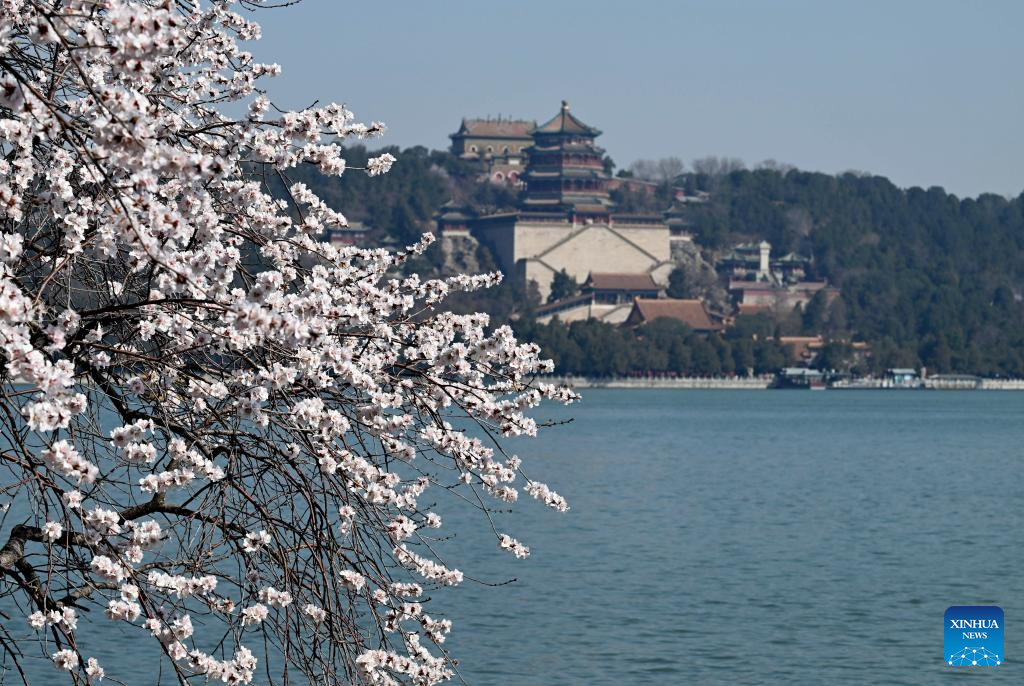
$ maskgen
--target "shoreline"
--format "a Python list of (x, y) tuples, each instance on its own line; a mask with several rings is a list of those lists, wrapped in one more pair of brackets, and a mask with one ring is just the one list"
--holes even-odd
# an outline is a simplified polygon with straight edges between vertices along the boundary
[[(740, 377), (704, 377), (648, 378), (622, 377), (605, 379), (570, 376), (552, 376), (542, 378), (546, 382), (578, 388), (640, 389), (715, 390), (778, 390), (770, 388), (774, 376)], [(930, 386), (926, 378), (924, 387), (919, 389), (899, 389), (885, 388), (863, 389), (827, 389), (835, 390), (939, 390), (1024, 391), (1024, 379), (982, 379), (980, 387), (972, 388), (941, 386)]]

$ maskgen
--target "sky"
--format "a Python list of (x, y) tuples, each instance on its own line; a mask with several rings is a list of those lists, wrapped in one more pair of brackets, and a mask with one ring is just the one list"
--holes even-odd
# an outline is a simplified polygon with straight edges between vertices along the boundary
[(250, 48), (260, 60), (279, 62), (285, 71), (269, 85), (276, 105), (294, 109), (319, 101), (347, 103), (361, 121), (382, 120), (389, 126), (385, 144), (444, 148), (463, 117), (506, 116), (544, 121), (555, 114), (564, 98), (578, 117), (605, 132), (599, 141), (621, 168), (637, 159), (676, 156), (687, 162), (708, 155), (739, 157), (749, 165), (768, 159), (828, 173), (856, 170), (887, 176), (900, 186), (940, 186), (962, 197), (988, 192), (1014, 197), (1024, 191), (1024, 42), (1024, 1), (921, 1), (725, 0), (687, 1), (523, 0), (500, 2), (458, 0), (349, 2), (342, 0), (305, 0), (294, 7), (256, 11), (264, 39)]

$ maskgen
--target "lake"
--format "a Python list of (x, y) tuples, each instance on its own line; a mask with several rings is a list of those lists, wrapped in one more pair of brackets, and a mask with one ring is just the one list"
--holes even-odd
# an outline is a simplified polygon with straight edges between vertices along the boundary
[(893, 391), (751, 391), (589, 390), (580, 404), (544, 415), (575, 422), (544, 431), (539, 439), (514, 443), (531, 477), (543, 480), (568, 498), (572, 509), (563, 516), (526, 501), (498, 525), (532, 547), (532, 557), (521, 562), (497, 551), (480, 559), (480, 546), (494, 546), (485, 537), (462, 535), (448, 547), (460, 549), (459, 565), (469, 574), (493, 583), (515, 575), (517, 583), (493, 589), (468, 584), (443, 596), (457, 624), (447, 645), (464, 660), (460, 672), (473, 685), (548, 684), (599, 685), (650, 684), (860, 683), (935, 684), (965, 677), (964, 670), (943, 663), (943, 612), (951, 605), (999, 605), (1006, 615), (1006, 664), (982, 670), (988, 683), (1022, 683), (1024, 673), (1024, 551), (1016, 541), (1024, 516), (1024, 393)]
[[(951, 605), (999, 605), (1006, 615), (1006, 663), (983, 670), (987, 683), (1023, 683), (1024, 675), (1024, 552), (1016, 538), (1024, 519), (1024, 392), (587, 390), (583, 402), (568, 408), (544, 405), (537, 416), (573, 422), (541, 431), (539, 439), (513, 441), (509, 446), (525, 458), (525, 471), (568, 497), (572, 510), (561, 515), (526, 497), (496, 525), (531, 547), (532, 557), (521, 561), (499, 550), (480, 515), (442, 499), (443, 532), (460, 532), (439, 546), (447, 561), (467, 574), (463, 586), (435, 591), (426, 611), (437, 618), (445, 609), (456, 624), (446, 646), (461, 660), (460, 671), (471, 686), (818, 683), (936, 684), (962, 679), (969, 668), (947, 667), (943, 661), (943, 612)], [(96, 654), (111, 674), (124, 675), (132, 686), (152, 685), (151, 640), (123, 629)], [(32, 665), (33, 683), (68, 683), (44, 660)], [(467, 577), (494, 584), (517, 578), (515, 583), (487, 588)]]

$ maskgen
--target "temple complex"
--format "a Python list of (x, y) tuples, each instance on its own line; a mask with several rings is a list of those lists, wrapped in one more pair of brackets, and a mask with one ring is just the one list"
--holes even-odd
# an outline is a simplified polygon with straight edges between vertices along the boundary
[[(646, 275), (660, 286), (665, 284), (672, 269), (670, 229), (662, 215), (629, 215), (616, 213), (614, 204), (609, 195), (609, 178), (604, 167), (604, 151), (595, 143), (600, 131), (576, 118), (565, 101), (554, 118), (529, 130), (532, 145), (524, 147), (525, 171), (520, 177), (526, 183), (516, 211), (474, 217), (466, 208), (449, 206), (435, 218), (441, 235), (469, 233), (490, 248), (503, 272), (537, 283), (543, 298), (547, 298), (553, 276), (563, 269), (581, 283), (592, 273), (610, 273)], [(471, 140), (467, 135), (461, 144)]]
[(771, 257), (771, 244), (766, 241), (757, 243), (739, 244), (718, 261), (718, 270), (728, 279), (728, 290), (734, 300), (739, 314), (755, 314), (759, 312), (786, 313), (799, 305), (805, 307), (817, 293), (821, 292), (829, 302), (840, 292), (822, 280), (806, 280), (812, 264), (809, 258), (793, 253), (777, 258)]

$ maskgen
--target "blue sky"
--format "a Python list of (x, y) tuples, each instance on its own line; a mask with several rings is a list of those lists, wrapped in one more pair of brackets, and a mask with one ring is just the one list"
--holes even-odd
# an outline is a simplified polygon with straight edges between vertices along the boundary
[(296, 7), (256, 12), (265, 36), (253, 51), (262, 59), (279, 62), (285, 70), (270, 89), (276, 103), (296, 109), (315, 100), (345, 102), (363, 120), (381, 119), (390, 127), (387, 144), (444, 147), (463, 116), (499, 115), (546, 120), (566, 98), (579, 117), (604, 131), (600, 142), (621, 167), (637, 159), (675, 155), (687, 161), (710, 154), (743, 158), (749, 165), (768, 158), (830, 173), (854, 169), (886, 175), (902, 186), (941, 186), (961, 196), (990, 192), (1014, 196), (1024, 191), (1024, 42), (1024, 2), (889, 1), (642, 1), (567, 0), (494, 2), (460, 0), (344, 2), (337, 0), (305, 0)]

